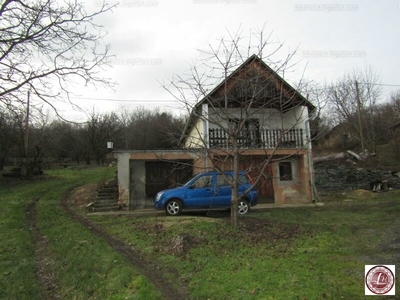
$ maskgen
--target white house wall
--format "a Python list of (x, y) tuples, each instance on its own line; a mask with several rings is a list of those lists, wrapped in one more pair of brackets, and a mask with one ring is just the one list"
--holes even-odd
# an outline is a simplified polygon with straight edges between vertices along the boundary
[(203, 120), (200, 118), (198, 118), (195, 125), (191, 130), (185, 142), (185, 147), (188, 148), (195, 148), (204, 147), (204, 142), (203, 142), (205, 137), (204, 132)]
[[(284, 127), (285, 129), (296, 128), (301, 128), (305, 130), (306, 128), (306, 122), (308, 119), (308, 108), (305, 106), (297, 106), (284, 114)], [(305, 131), (303, 135), (304, 143), (307, 143)]]
[(221, 126), (227, 128), (227, 119), (241, 118), (252, 119), (258, 119), (260, 123), (260, 127), (264, 129), (271, 129), (282, 128), (286, 129), (295, 128), (301, 128), (305, 129), (305, 122), (308, 117), (308, 112), (307, 107), (303, 106), (299, 106), (294, 108), (288, 112), (282, 115), (277, 109), (251, 109), (248, 117), (242, 116), (242, 110), (239, 108), (235, 108), (229, 109), (229, 114), (228, 118), (222, 109), (217, 109), (209, 112), (209, 127), (212, 129), (218, 128)]

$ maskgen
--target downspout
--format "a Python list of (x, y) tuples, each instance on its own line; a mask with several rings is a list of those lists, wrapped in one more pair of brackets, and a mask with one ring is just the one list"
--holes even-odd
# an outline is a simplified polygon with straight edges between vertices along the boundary
[(310, 180), (311, 197), (312, 203), (315, 203), (314, 187), (315, 187), (314, 175), (314, 171), (312, 157), (311, 137), (310, 126), (310, 118), (307, 118), (305, 122), (306, 136), (307, 141), (308, 145), (307, 144), (308, 161), (308, 165)]
[(202, 105), (202, 109), (203, 129), (203, 136), (205, 148), (205, 171), (208, 171), (209, 167), (209, 159), (208, 155), (209, 143), (209, 130), (208, 111), (208, 105), (207, 103), (203, 103)]

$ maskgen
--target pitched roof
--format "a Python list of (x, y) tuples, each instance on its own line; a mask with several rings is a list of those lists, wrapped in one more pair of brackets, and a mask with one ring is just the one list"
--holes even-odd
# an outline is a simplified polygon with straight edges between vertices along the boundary
[(398, 122), (388, 128), (390, 130), (394, 130), (398, 128), (399, 126), (400, 128), (400, 122)]
[(270, 106), (278, 109), (284, 112), (298, 105), (304, 105), (308, 107), (309, 111), (313, 111), (316, 107), (311, 103), (272, 69), (255, 54), (253, 54), (242, 64), (221, 82), (210, 92), (195, 105), (192, 111), (181, 138), (179, 142), (182, 142), (195, 123), (198, 116), (196, 113), (201, 107), (201, 105), (207, 101), (215, 101), (212, 99), (218, 98), (218, 95), (224, 92), (220, 90), (224, 89), (225, 83), (233, 86), (237, 83), (237, 79), (240, 78), (240, 74), (254, 66), (258, 66), (262, 69), (265, 76), (270, 76), (274, 79), (274, 83), (276, 90), (282, 90), (284, 99), (290, 99), (290, 101), (282, 101), (274, 103), (270, 103)]

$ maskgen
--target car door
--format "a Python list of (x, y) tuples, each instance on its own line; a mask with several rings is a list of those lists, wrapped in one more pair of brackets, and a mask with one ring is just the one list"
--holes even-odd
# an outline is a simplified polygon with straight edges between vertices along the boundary
[(232, 192), (231, 184), (233, 180), (233, 177), (229, 174), (217, 174), (216, 176), (216, 180), (215, 191), (212, 206), (213, 208), (217, 208), (230, 207)]
[(203, 175), (197, 178), (192, 182), (188, 188), (187, 195), (185, 202), (185, 207), (188, 209), (205, 209), (210, 208), (214, 194), (213, 175), (207, 174), (209, 175)]

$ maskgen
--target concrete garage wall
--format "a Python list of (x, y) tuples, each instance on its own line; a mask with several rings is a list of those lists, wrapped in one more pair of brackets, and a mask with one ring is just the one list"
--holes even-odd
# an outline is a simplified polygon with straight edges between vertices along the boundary
[(130, 180), (130, 192), (131, 190), (129, 201), (129, 209), (145, 208), (146, 204), (146, 192), (145, 188), (146, 184), (146, 174), (145, 161), (131, 160), (129, 164), (130, 164), (130, 173), (131, 171)]
[(195, 174), (205, 170), (205, 166), (204, 159), (202, 159), (202, 150), (194, 149), (190, 151), (182, 150), (147, 150), (142, 151), (138, 150), (126, 151), (115, 151), (114, 156), (118, 161), (118, 175), (119, 197), (119, 203), (125, 205), (126, 208), (130, 210), (140, 208), (151, 207), (152, 205), (153, 198), (146, 198), (146, 169), (145, 165), (147, 161), (164, 161), (187, 160), (193, 160), (193, 170)]
[(130, 163), (129, 165), (130, 154), (128, 153), (120, 153), (116, 156), (118, 160), (118, 175), (119, 197), (119, 203), (122, 204), (128, 205), (129, 199), (129, 195), (130, 175), (129, 177), (130, 171)]

